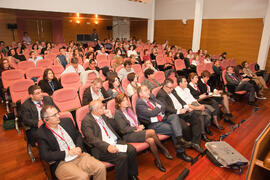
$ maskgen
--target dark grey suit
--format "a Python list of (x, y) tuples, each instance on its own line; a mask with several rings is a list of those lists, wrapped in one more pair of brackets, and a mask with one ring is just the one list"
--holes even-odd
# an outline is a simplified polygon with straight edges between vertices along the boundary
[[(136, 111), (138, 118), (148, 122), (149, 123), (148, 128), (155, 129), (156, 133), (163, 134), (171, 136), (174, 143), (175, 145), (176, 141), (176, 137), (182, 136), (182, 128), (180, 123), (179, 118), (176, 114), (171, 114), (168, 116), (164, 116), (162, 120), (163, 121), (152, 123), (151, 122), (151, 117), (156, 117), (160, 112), (164, 113), (166, 108), (165, 105), (156, 99), (152, 93), (149, 99), (149, 100), (152, 104), (156, 104), (157, 103), (161, 105), (161, 108), (155, 106), (155, 108), (151, 110), (147, 103), (143, 100), (144, 99), (139, 98), (136, 103)], [(184, 149), (179, 149), (176, 151), (180, 153), (184, 152)]]
[[(26, 128), (26, 134), (29, 142), (32, 146), (36, 142), (35, 137), (35, 133), (38, 127), (38, 123), (39, 119), (38, 112), (36, 105), (33, 102), (31, 98), (29, 98), (22, 104), (21, 109), (21, 114), (22, 120)], [(44, 96), (43, 98), (44, 106), (49, 105), (55, 106), (59, 112), (59, 109), (54, 103), (51, 97), (49, 96)]]
[[(127, 152), (125, 153), (121, 152), (117, 153), (108, 153), (107, 149), (109, 145), (108, 143), (102, 140), (102, 133), (100, 127), (94, 118), (91, 113), (88, 113), (82, 121), (81, 128), (83, 134), (85, 138), (85, 141), (89, 148), (91, 148), (91, 152), (93, 156), (102, 161), (106, 161), (111, 163), (115, 165), (115, 179), (124, 180), (128, 179), (129, 176), (137, 176), (138, 173), (136, 157), (136, 149), (132, 146), (128, 144)], [(114, 119), (110, 119), (105, 116), (101, 116), (104, 121), (104, 122), (117, 138), (117, 143), (120, 144), (126, 144), (125, 142), (121, 140), (119, 136), (116, 132), (115, 130), (117, 129), (116, 123), (114, 123)]]
[(231, 74), (226, 73), (225, 76), (225, 80), (226, 78), (227, 84), (228, 86), (232, 86), (235, 87), (235, 91), (242, 91), (244, 90), (249, 92), (249, 102), (255, 102), (255, 89), (253, 85), (247, 81), (242, 81), (237, 77), (233, 74), (229, 75)]
[[(201, 135), (201, 122), (198, 118), (202, 118), (201, 113), (202, 112), (197, 111), (193, 111), (191, 112), (187, 112), (184, 114), (179, 114), (178, 116), (182, 119), (183, 119), (187, 122), (189, 122), (191, 126), (192, 140), (193, 143), (198, 144), (200, 143)], [(161, 101), (165, 106), (165, 113), (168, 115), (177, 113), (177, 109), (174, 108), (174, 106), (173, 102), (168, 94), (161, 88), (159, 92), (157, 94), (157, 99)], [(185, 105), (187, 104), (177, 95), (176, 91), (173, 91), (172, 93), (183, 107)], [(182, 127), (186, 129), (189, 128), (187, 127), (189, 126), (181, 124), (183, 125)]]

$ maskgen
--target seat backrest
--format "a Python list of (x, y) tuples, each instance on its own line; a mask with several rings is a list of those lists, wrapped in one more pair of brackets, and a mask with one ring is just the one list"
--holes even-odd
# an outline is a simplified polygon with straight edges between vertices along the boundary
[(23, 71), (24, 73), (27, 69), (31, 68), (34, 68), (35, 67), (35, 63), (32, 61), (22, 61), (17, 64), (17, 69), (19, 69)]
[(153, 77), (157, 82), (158, 80), (159, 84), (162, 84), (164, 82), (165, 78), (165, 73), (162, 71), (157, 71), (155, 72), (154, 73)]
[(179, 71), (185, 69), (185, 64), (183, 60), (178, 59), (176, 60), (175, 61), (175, 67), (176, 71)]
[(107, 109), (111, 111), (112, 115), (116, 114), (115, 113), (115, 99), (111, 99), (111, 100), (107, 102)]
[(25, 79), (24, 74), (24, 72), (20, 70), (14, 69), (10, 70), (7, 70), (2, 72), (2, 79), (3, 87), (6, 89), (13, 83), (17, 80), (21, 80)]
[(157, 87), (152, 90), (152, 93), (155, 97), (159, 91), (162, 87), (162, 86), (158, 87)]
[(125, 67), (121, 65), (119, 66), (115, 69), (115, 72), (117, 73), (123, 68)]
[(138, 81), (140, 83), (142, 83), (145, 79), (144, 73), (140, 73), (142, 74), (139, 74)]
[(89, 112), (89, 107), (87, 104), (86, 106), (80, 107), (80, 108), (76, 110), (76, 120), (79, 131), (83, 137), (83, 133), (81, 131), (81, 123), (84, 118)]
[(134, 112), (136, 113), (136, 102), (138, 98), (138, 94), (136, 92), (132, 97), (132, 107)]
[(63, 112), (59, 112), (59, 113), (60, 118), (70, 118), (72, 121), (75, 127), (76, 127), (76, 125), (73, 117), (71, 113), (67, 111)]
[(106, 54), (99, 54), (96, 56), (97, 62), (104, 60), (108, 61), (107, 56)]
[(79, 77), (78, 73), (74, 72), (72, 73), (67, 73), (62, 75), (61, 78), (61, 83), (64, 89), (65, 88), (76, 88), (78, 90), (81, 85), (80, 76)]
[(64, 71), (64, 67), (62, 65), (58, 64), (56, 65), (50, 66), (50, 67), (53, 71), (56, 77), (59, 78), (60, 78), (61, 73)]
[(83, 99), (83, 94), (86, 88), (88, 88), (90, 85), (90, 83), (86, 83), (86, 84), (80, 87), (79, 90), (79, 96), (81, 103)]
[(108, 60), (101, 60), (99, 61), (98, 62), (98, 67), (101, 68), (105, 67), (106, 66), (110, 67), (110, 61)]
[(161, 55), (157, 55), (156, 60), (157, 65), (164, 65), (166, 63), (165, 59), (162, 54)]
[(226, 73), (226, 70), (223, 70), (222, 73), (222, 77), (225, 87), (227, 84), (227, 82), (225, 77)]
[(59, 89), (54, 92), (52, 96), (54, 102), (60, 110), (61, 111), (71, 111), (76, 109), (80, 107), (81, 106), (77, 91), (77, 89), (73, 88), (62, 88), (64, 89)]
[(39, 67), (46, 68), (50, 68), (48, 67), (52, 65), (52, 61), (50, 60), (41, 60), (37, 61), (37, 62), (36, 66)]
[(27, 79), (31, 79), (31, 78), (35, 77), (39, 78), (43, 76), (44, 69), (40, 67), (34, 67), (36, 68), (31, 68), (27, 70), (26, 71), (26, 77)]
[(15, 103), (19, 100), (21, 100), (25, 98), (25, 97), (29, 97), (28, 90), (28, 88), (32, 85), (34, 85), (34, 82), (32, 80), (26, 79), (22, 79), (24, 80), (19, 80), (15, 81), (11, 86), (10, 84), (10, 92), (11, 98), (13, 103)]
[(106, 91), (108, 91), (109, 87), (109, 83), (108, 80), (103, 82), (103, 86)]
[(133, 68), (135, 73), (138, 74), (142, 73), (142, 69), (140, 64), (135, 64), (131, 66), (133, 67), (131, 68)]
[(113, 58), (115, 55), (116, 54), (109, 54), (108, 57), (109, 62), (111, 62)]
[(125, 78), (123, 78), (121, 82), (122, 86), (122, 87), (124, 90), (126, 92), (128, 84), (130, 83), (127, 78), (126, 76)]

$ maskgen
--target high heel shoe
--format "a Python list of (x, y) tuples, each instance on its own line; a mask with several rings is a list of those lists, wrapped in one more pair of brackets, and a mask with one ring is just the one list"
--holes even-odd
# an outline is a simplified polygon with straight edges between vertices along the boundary
[(166, 170), (164, 166), (162, 165), (161, 160), (159, 163), (155, 158), (154, 163), (155, 165), (160, 171), (165, 172), (166, 172)]

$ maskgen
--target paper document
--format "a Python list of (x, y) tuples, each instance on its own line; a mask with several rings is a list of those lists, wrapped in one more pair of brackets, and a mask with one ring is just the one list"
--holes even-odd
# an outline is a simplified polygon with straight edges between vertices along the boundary
[(115, 145), (117, 149), (118, 147), (119, 151), (120, 152), (127, 152), (127, 145), (115, 144), (117, 145)]

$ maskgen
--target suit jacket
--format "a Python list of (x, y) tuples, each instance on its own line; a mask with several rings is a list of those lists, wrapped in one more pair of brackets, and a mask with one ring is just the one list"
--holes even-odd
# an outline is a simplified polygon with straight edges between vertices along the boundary
[(239, 78), (236, 76), (235, 75), (235, 74), (230, 75), (227, 73), (225, 74), (225, 78), (226, 80), (228, 85), (235, 86), (235, 87), (238, 86), (238, 85), (240, 82)]
[[(31, 98), (28, 98), (22, 105), (21, 112), (22, 120), (25, 126), (27, 126), (33, 128), (37, 128), (38, 126), (38, 121), (39, 121), (38, 117), (38, 113), (36, 105), (33, 102)], [(43, 98), (44, 106), (47, 105), (51, 105), (55, 106), (58, 110), (59, 111), (60, 111), (59, 109), (54, 103), (51, 97), (49, 96), (44, 96)]]
[[(150, 109), (148, 105), (143, 99), (139, 98), (137, 99), (136, 106), (136, 113), (139, 119), (148, 124), (151, 124), (151, 120), (149, 119), (152, 117), (156, 117), (161, 111), (161, 113), (165, 113), (165, 109), (166, 109), (164, 104), (157, 99), (155, 97), (153, 94), (151, 94), (149, 100), (150, 102), (154, 104), (157, 103), (161, 105), (161, 108), (157, 107), (157, 106), (152, 110)], [(165, 119), (166, 117), (162, 118)]]
[[(81, 126), (81, 130), (85, 138), (85, 141), (84, 141), (87, 145), (88, 147), (92, 149), (92, 153), (94, 149), (94, 151), (93, 155), (98, 158), (98, 153), (106, 153), (109, 145), (108, 143), (102, 140), (102, 133), (100, 127), (94, 118), (91, 113), (88, 113), (82, 121)], [(117, 139), (121, 141), (120, 137), (116, 132), (118, 129), (114, 119), (108, 118), (107, 116), (103, 115), (102, 117), (104, 121), (108, 127), (117, 137)]]
[(147, 79), (146, 79), (142, 82), (142, 86), (143, 85), (147, 86), (150, 91), (151, 91), (155, 88), (161, 86), (155, 79), (153, 80), (155, 83), (155, 84), (151, 81)]
[[(208, 95), (207, 89), (207, 85), (206, 84), (202, 82), (201, 77), (198, 81), (198, 84), (197, 85), (199, 89), (201, 92), (199, 93), (203, 94), (206, 93)], [(210, 85), (211, 84), (207, 84), (210, 86), (210, 91), (214, 90), (213, 89)]]
[[(133, 133), (136, 129), (136, 127), (134, 127), (130, 126), (130, 122), (129, 121), (124, 114), (120, 109), (116, 109), (114, 117), (119, 129), (119, 133), (120, 132), (122, 136), (128, 134)], [(138, 120), (138, 124), (139, 126), (139, 122)]]
[(188, 84), (188, 88), (189, 88), (192, 95), (195, 99), (199, 99), (199, 97), (202, 93), (198, 91), (198, 90), (193, 88), (192, 86)]
[[(49, 86), (48, 80), (43, 80), (45, 79), (41, 80), (40, 80), (38, 84), (42, 90), (42, 91), (47, 93), (51, 96), (52, 95), (54, 91), (52, 90), (50, 84)], [(61, 89), (62, 87), (59, 81), (58, 81), (55, 77), (52, 81), (55, 89), (53, 90)]]
[[(93, 99), (92, 96), (90, 88), (90, 86), (86, 88), (83, 94), (82, 102), (82, 106), (88, 105)], [(110, 97), (107, 93), (106, 91), (102, 86), (101, 91), (101, 92), (104, 98), (105, 99)]]
[[(54, 175), (56, 169), (60, 161), (64, 161), (65, 157), (65, 151), (61, 151), (58, 143), (53, 133), (43, 124), (37, 131), (37, 138), (40, 155), (42, 159), (48, 162), (52, 162), (56, 161), (50, 166), (52, 174)], [(71, 119), (69, 118), (62, 118), (59, 124), (69, 135), (72, 139), (76, 147), (80, 147), (83, 152), (83, 140), (80, 133), (79, 132), (74, 125)]]
[[(177, 109), (174, 108), (174, 106), (173, 102), (167, 93), (165, 92), (163, 88), (161, 88), (157, 94), (157, 96), (156, 96), (158, 100), (159, 100), (164, 104), (165, 108), (165, 113), (166, 115), (175, 114), (177, 113)], [(180, 103), (183, 106), (187, 104), (177, 95), (177, 94), (175, 90), (173, 90), (172, 93)]]

